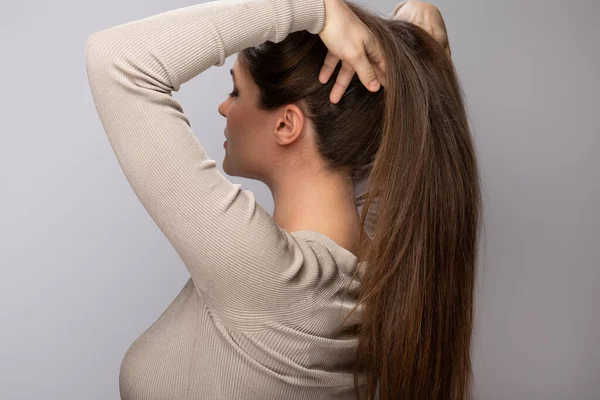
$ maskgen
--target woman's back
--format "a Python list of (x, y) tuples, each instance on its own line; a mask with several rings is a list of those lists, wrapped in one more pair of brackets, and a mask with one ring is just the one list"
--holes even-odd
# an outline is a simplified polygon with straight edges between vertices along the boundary
[(320, 292), (307, 293), (307, 300), (294, 304), (284, 313), (270, 315), (266, 312), (252, 315), (232, 309), (223, 309), (195, 287), (191, 278), (157, 321), (132, 344), (122, 361), (119, 380), (121, 399), (143, 398), (147, 400), (171, 398), (226, 399), (351, 399), (354, 395), (352, 363), (356, 349), (355, 331), (361, 313), (356, 311), (346, 323), (348, 330), (336, 335), (337, 329), (343, 318), (355, 304), (359, 282), (355, 281), (345, 290), (356, 265), (356, 258), (326, 236), (314, 231), (299, 231), (285, 234), (296, 257), (291, 264), (313, 271), (320, 271), (328, 282)]

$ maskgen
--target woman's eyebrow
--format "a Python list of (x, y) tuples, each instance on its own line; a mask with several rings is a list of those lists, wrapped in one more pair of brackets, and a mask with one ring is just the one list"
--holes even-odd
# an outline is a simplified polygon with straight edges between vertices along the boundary
[(230, 73), (233, 78), (234, 82), (235, 80), (235, 74), (233, 70), (234, 69), (230, 69)]

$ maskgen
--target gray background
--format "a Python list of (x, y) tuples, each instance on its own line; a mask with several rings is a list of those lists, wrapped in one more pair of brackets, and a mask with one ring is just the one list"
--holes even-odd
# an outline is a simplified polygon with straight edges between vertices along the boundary
[[(95, 1), (4, 1), (0, 7), (0, 73), (2, 77), (0, 167), (0, 321), (0, 399), (118, 399), (118, 376), (121, 359), (132, 342), (157, 319), (190, 277), (183, 263), (137, 199), (119, 167), (94, 108), (85, 72), (84, 42), (92, 32), (194, 3), (190, 1), (107, 0)], [(464, 88), (482, 173), (485, 227), (477, 289), (476, 324), (473, 349), (475, 399), (600, 399), (600, 211), (598, 142), (600, 38), (600, 3), (595, 0), (565, 2), (545, 1), (435, 0), (447, 24), (454, 60)], [(228, 71), (234, 61), (230, 56), (224, 66), (211, 68), (175, 92), (205, 149), (221, 168), (224, 119), (216, 110), (232, 87)], [(272, 213), (272, 198), (262, 182), (229, 177), (255, 193), (259, 202)], [(386, 16), (396, 5), (396, 1), (362, 2)]]

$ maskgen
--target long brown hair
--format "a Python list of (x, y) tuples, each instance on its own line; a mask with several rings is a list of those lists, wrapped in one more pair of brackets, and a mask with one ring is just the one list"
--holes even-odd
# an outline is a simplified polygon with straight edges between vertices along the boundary
[[(370, 163), (366, 198), (361, 215), (361, 244), (358, 259), (368, 261), (355, 307), (346, 318), (363, 303), (363, 315), (359, 330), (354, 376), (355, 390), (359, 393), (359, 374), (365, 373), (369, 400), (375, 399), (377, 390), (380, 399), (429, 399), (462, 400), (469, 398), (472, 375), (470, 352), (473, 324), (474, 288), (481, 207), (479, 173), (462, 92), (453, 64), (440, 45), (424, 30), (408, 22), (381, 17), (359, 5), (344, 1), (370, 29), (382, 47), (386, 60), (386, 86), (374, 93), (367, 90), (356, 75), (338, 104), (331, 104), (329, 95), (341, 66), (341, 62), (326, 85), (321, 84), (317, 78), (328, 50), (320, 38), (306, 31), (295, 32), (279, 43), (268, 42), (239, 52), (238, 59), (260, 89), (257, 106), (264, 110), (275, 110), (286, 104), (295, 103), (302, 108), (314, 127), (318, 150), (330, 168), (358, 177)], [(374, 200), (379, 211), (370, 238), (365, 234), (365, 221)]]

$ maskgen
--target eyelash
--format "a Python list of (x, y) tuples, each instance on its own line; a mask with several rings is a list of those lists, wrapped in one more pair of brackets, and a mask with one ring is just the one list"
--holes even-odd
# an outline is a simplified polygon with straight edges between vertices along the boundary
[(230, 94), (229, 92), (229, 96), (234, 97), (234, 98), (238, 96), (239, 94), (237, 90), (237, 89), (234, 88)]

